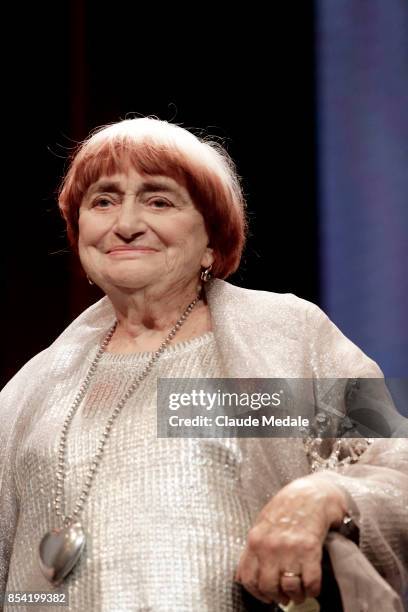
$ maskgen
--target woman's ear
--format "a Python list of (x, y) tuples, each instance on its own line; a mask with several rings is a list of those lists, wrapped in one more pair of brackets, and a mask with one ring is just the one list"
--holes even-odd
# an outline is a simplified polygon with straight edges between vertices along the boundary
[(206, 268), (213, 264), (215, 259), (213, 249), (209, 247), (207, 247), (203, 255), (201, 262), (201, 267)]

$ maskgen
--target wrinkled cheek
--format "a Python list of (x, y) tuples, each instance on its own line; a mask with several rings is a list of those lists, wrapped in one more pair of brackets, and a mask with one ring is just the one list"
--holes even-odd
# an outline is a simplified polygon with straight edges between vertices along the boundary
[(79, 257), (82, 266), (86, 271), (91, 272), (95, 270), (97, 271), (100, 266), (100, 262), (98, 265), (98, 253), (90, 247), (87, 247), (78, 243)]
[(165, 267), (168, 272), (173, 272), (179, 270), (180, 272), (193, 264), (193, 256), (191, 250), (188, 249), (187, 241), (180, 241), (177, 245), (177, 247), (172, 249), (172, 248), (167, 249), (165, 253)]
[(87, 258), (87, 254), (86, 249), (80, 240), (78, 243), (78, 252), (80, 261), (83, 266), (86, 264)]

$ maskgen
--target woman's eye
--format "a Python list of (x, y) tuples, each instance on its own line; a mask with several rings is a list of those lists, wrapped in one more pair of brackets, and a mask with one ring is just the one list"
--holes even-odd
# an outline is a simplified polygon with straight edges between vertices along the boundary
[(173, 207), (172, 203), (166, 200), (162, 199), (152, 199), (154, 200), (150, 200), (149, 204), (154, 208), (159, 209), (163, 209)]
[(104, 209), (110, 207), (113, 203), (109, 200), (105, 198), (99, 198), (101, 199), (97, 199), (93, 204), (93, 207), (99, 208), (103, 208)]

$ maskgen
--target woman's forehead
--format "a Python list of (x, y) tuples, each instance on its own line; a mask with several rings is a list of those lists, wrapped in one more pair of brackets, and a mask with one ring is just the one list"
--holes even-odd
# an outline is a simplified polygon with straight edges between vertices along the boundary
[(182, 196), (185, 198), (189, 196), (187, 189), (181, 182), (170, 176), (165, 174), (151, 174), (143, 173), (133, 168), (124, 168), (111, 173), (103, 173), (93, 182), (89, 186), (86, 192), (86, 196), (97, 192), (110, 191), (121, 192), (130, 189), (140, 192), (161, 191), (173, 192)]

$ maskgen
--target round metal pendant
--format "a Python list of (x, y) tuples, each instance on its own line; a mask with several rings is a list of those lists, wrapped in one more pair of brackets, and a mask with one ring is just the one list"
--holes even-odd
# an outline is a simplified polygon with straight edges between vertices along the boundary
[(39, 548), (39, 559), (41, 571), (44, 575), (54, 586), (58, 586), (71, 571), (78, 561), (84, 548), (86, 538), (80, 523), (75, 523), (66, 527), (58, 528), (52, 530), (45, 535), (41, 541)]

